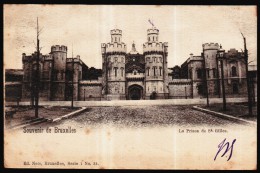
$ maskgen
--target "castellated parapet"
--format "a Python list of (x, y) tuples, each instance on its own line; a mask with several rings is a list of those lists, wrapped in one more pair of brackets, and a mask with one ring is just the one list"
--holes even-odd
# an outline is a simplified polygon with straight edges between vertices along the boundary
[(167, 42), (161, 43), (163, 42), (156, 42), (158, 43), (154, 42), (150, 43), (147, 42), (143, 44), (143, 50), (144, 54), (151, 52), (155, 52), (162, 53), (166, 50), (164, 50), (165, 47), (167, 52), (167, 50), (168, 44)]
[(110, 31), (111, 35), (116, 34), (122, 35), (122, 30), (118, 29), (114, 29)]
[(67, 52), (67, 46), (61, 45), (62, 46), (58, 45), (55, 45), (51, 46), (51, 52), (61, 51), (62, 52)]
[(147, 34), (158, 34), (159, 32), (159, 30), (155, 28), (150, 28), (152, 29), (147, 29)]
[[(106, 53), (114, 54), (121, 53), (126, 54), (127, 49), (126, 44), (121, 42), (122, 43), (113, 42), (115, 43), (107, 43), (106, 46)], [(103, 45), (104, 44), (100, 45), (103, 46)]]
[(217, 43), (206, 43), (202, 45), (204, 51), (205, 50), (218, 50), (219, 48), (219, 44)]

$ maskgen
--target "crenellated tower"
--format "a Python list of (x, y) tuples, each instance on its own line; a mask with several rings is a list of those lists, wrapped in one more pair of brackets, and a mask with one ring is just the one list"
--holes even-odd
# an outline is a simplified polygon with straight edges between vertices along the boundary
[(51, 47), (50, 57), (53, 59), (52, 70), (53, 68), (52, 75), (51, 94), (51, 100), (65, 100), (65, 81), (66, 81), (65, 77), (66, 67), (67, 51), (67, 47), (63, 45), (55, 45)]
[(143, 44), (143, 52), (145, 60), (145, 80), (146, 84), (145, 88), (146, 92), (146, 99), (162, 99), (167, 98), (168, 94), (168, 82), (167, 65), (168, 47), (168, 43), (166, 42), (163, 43), (158, 41), (159, 39), (159, 30), (154, 27), (152, 28), (147, 30), (147, 42)]
[(104, 43), (101, 44), (102, 60), (102, 70), (103, 70), (102, 74), (103, 82), (102, 86), (103, 90), (102, 91), (106, 98), (107, 99), (111, 100), (112, 99), (124, 99), (126, 98), (125, 93), (125, 64), (126, 48), (126, 44), (122, 42), (122, 30), (116, 29), (114, 29), (110, 31), (111, 37), (111, 42), (106, 44)]
[(219, 93), (219, 89), (218, 70), (217, 56), (217, 53), (219, 49), (219, 44), (217, 43), (206, 43), (202, 45), (203, 49), (203, 56), (205, 64), (206, 77), (208, 86), (208, 92), (209, 96), (218, 95)]

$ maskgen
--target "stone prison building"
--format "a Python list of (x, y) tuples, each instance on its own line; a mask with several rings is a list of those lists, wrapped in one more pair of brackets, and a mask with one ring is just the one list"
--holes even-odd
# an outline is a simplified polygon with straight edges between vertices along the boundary
[[(175, 66), (172, 68), (168, 68), (168, 42), (159, 42), (159, 30), (154, 27), (147, 30), (147, 39), (143, 45), (143, 53), (141, 54), (135, 49), (135, 43), (132, 43), (130, 52), (127, 52), (127, 46), (123, 41), (123, 37), (122, 30), (114, 29), (110, 31), (111, 39), (110, 43), (101, 43), (101, 47), (102, 69), (89, 68), (81, 59), (79, 55), (75, 57), (67, 57), (68, 48), (63, 45), (53, 45), (49, 54), (45, 55), (40, 54), (39, 65), (40, 76), (39, 93), (39, 99), (43, 101), (64, 101), (73, 99), (81, 101), (104, 100), (136, 100), (159, 99), (192, 98), (206, 98), (206, 88), (208, 88), (209, 97), (222, 97), (221, 76), (221, 70), (219, 58), (222, 54), (224, 67), (224, 84), (227, 97), (247, 97), (246, 66), (243, 53), (233, 49), (226, 51), (217, 43), (206, 43), (202, 45), (202, 50), (201, 55), (196, 56), (191, 53), (187, 60), (180, 66)], [(23, 69), (5, 69), (5, 95), (6, 101), (33, 101), (36, 74), (35, 76), (37, 52), (35, 52), (31, 55), (22, 54)], [(255, 66), (249, 66), (250, 74), (251, 95), (256, 96), (257, 71)]]

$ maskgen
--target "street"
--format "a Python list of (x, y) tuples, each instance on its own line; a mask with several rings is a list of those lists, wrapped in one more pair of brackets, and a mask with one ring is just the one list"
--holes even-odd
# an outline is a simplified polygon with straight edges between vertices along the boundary
[(65, 120), (55, 123), (47, 123), (41, 124), (42, 127), (47, 126), (52, 126), (65, 127), (69, 125), (77, 128), (77, 127), (81, 128), (93, 126), (97, 127), (105, 125), (111, 125), (117, 127), (136, 128), (141, 127), (174, 126), (207, 126), (205, 127), (213, 126), (225, 127), (229, 125), (239, 124), (236, 122), (234, 122), (220, 118), (201, 112), (192, 109), (192, 106), (187, 106), (162, 105), (158, 106), (125, 106), (103, 107), (92, 107), (87, 109), (89, 110), (69, 119)]

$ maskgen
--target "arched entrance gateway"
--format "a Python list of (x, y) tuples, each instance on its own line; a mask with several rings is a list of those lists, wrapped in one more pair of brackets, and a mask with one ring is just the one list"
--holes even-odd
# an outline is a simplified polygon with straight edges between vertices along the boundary
[(137, 85), (131, 85), (130, 87), (129, 85), (128, 92), (128, 99), (131, 100), (138, 100), (142, 99), (143, 95), (143, 88), (141, 86)]

